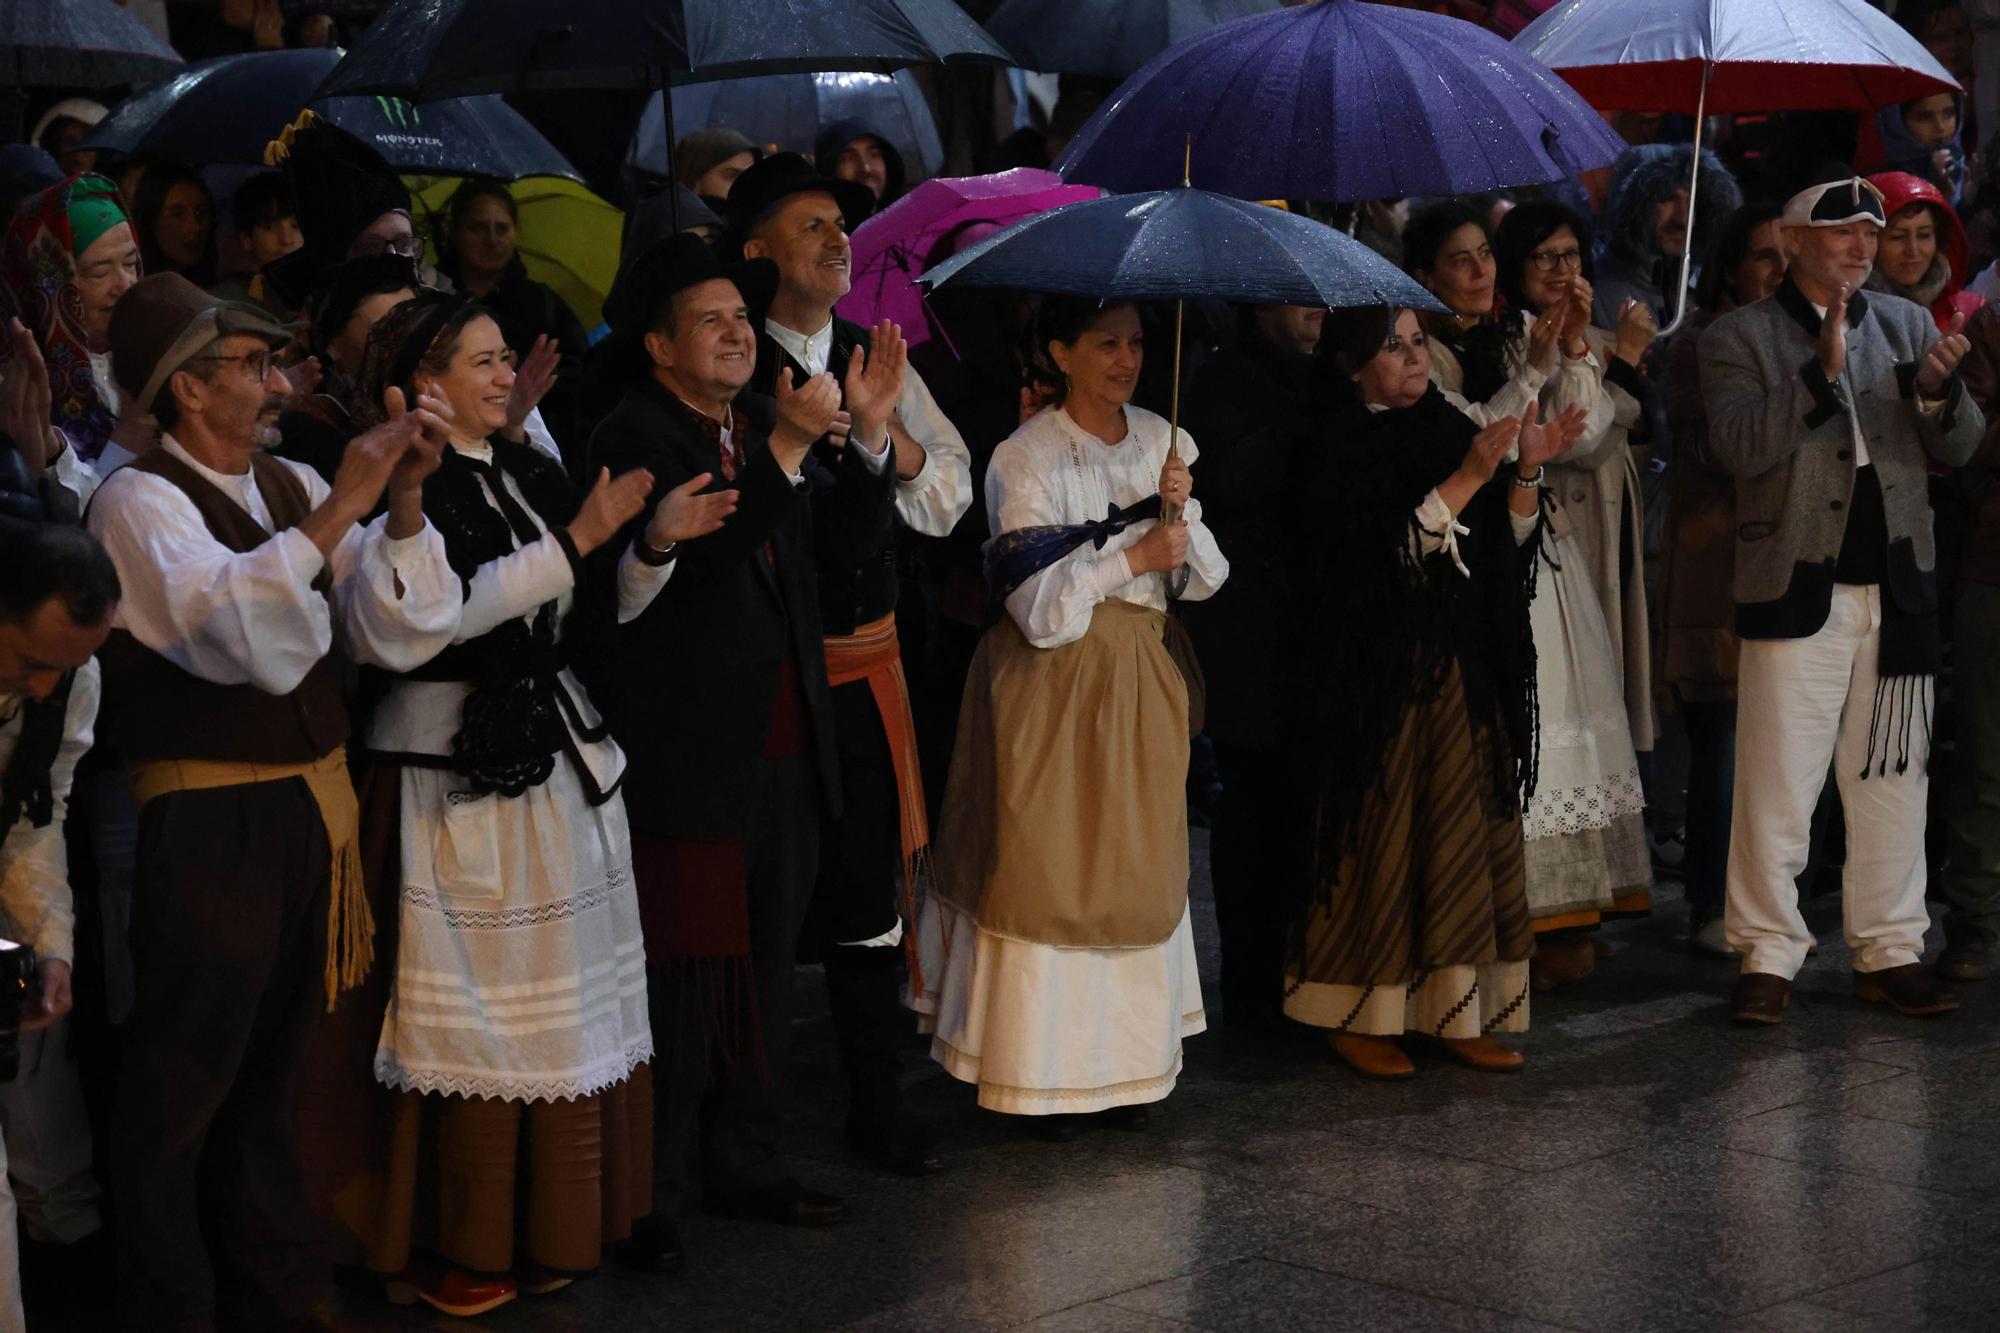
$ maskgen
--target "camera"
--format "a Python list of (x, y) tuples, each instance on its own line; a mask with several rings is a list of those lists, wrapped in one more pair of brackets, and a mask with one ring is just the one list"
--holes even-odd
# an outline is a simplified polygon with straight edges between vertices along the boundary
[(24, 1018), (32, 1013), (37, 999), (39, 986), (34, 950), (26, 944), (0, 938), (0, 1082), (11, 1082), (18, 1073), (20, 1031)]

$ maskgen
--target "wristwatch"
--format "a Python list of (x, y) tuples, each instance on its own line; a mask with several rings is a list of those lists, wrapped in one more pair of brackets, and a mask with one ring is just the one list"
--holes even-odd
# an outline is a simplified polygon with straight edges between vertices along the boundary
[(679, 541), (669, 542), (663, 547), (652, 547), (641, 535), (633, 540), (633, 553), (643, 563), (652, 567), (662, 567), (673, 561), (676, 557)]

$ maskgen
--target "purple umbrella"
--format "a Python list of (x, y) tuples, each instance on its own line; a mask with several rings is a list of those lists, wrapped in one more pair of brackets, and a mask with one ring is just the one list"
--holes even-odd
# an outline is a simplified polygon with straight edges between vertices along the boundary
[(1203, 188), (1240, 197), (1351, 200), (1457, 194), (1564, 180), (1613, 160), (1625, 145), (1578, 95), (1551, 72), (1493, 34), (1459, 19), (1354, 0), (1323, 1), (1223, 24), (1169, 49), (1136, 74), (1088, 121), (1055, 165), (1064, 178), (1128, 192), (1180, 185), (1186, 137), (1193, 140), (1191, 181)]
[(993, 175), (926, 180), (893, 205), (861, 225), (852, 238), (853, 287), (837, 306), (838, 314), (866, 327), (886, 318), (899, 324), (912, 347), (930, 339), (934, 325), (916, 278), (933, 262), (933, 251), (948, 237), (980, 238), (979, 225), (1002, 226), (1065, 204), (1097, 197), (1101, 192), (1092, 186), (1066, 185), (1053, 172), (1032, 168), (1018, 168)]

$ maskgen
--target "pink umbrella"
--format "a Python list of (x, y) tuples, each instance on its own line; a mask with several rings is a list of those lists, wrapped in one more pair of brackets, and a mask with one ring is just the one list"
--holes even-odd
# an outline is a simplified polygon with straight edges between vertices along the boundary
[[(909, 345), (917, 346), (941, 331), (926, 305), (917, 279), (928, 267), (1004, 225), (1070, 203), (1096, 198), (1101, 193), (1096, 187), (1065, 184), (1054, 172), (1032, 168), (1018, 168), (996, 174), (959, 178), (938, 178), (922, 182), (896, 203), (858, 227), (852, 239), (853, 288), (835, 307), (841, 316), (866, 327), (887, 318), (899, 324)], [(953, 250), (937, 254), (948, 239)]]

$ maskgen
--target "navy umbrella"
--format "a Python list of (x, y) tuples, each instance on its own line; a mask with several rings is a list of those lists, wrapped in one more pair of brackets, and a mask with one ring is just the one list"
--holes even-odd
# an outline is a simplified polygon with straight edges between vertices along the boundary
[(1123, 80), (1168, 48), (1224, 22), (1278, 9), (1282, 0), (1005, 0), (986, 22), (986, 29), (1027, 69)]
[(1355, 0), (1321, 0), (1213, 27), (1163, 54), (1127, 81), (1084, 126), (1055, 165), (1064, 178), (1120, 191), (1170, 187), (1183, 177), (1183, 143), (1193, 136), (1192, 179), (1203, 187), (1246, 198), (1353, 200), (1456, 194), (1563, 180), (1612, 160), (1627, 145), (1556, 75), (1494, 34), (1452, 17)]
[(322, 90), (326, 94), (390, 94), (419, 100), (497, 92), (588, 89), (650, 90), (680, 83), (765, 74), (832, 69), (890, 70), (942, 60), (967, 59), (1007, 63), (1007, 54), (951, 0), (581, 0), (399, 0), (358, 39)]
[(114, 0), (5, 0), (0, 5), (0, 88), (53, 87), (101, 88), (158, 79), (184, 63), (178, 53)]
[(952, 280), (967, 285), (1134, 300), (1171, 299), (1177, 301), (1169, 454), (1177, 454), (1180, 363), (1184, 300), (1203, 299), (1325, 307), (1388, 306), (1444, 313), (1447, 307), (1390, 262), (1342, 232), (1281, 209), (1195, 189), (1183, 188), (1081, 201), (1025, 218), (927, 271), (920, 280), (936, 286)]
[(480, 175), (512, 180), (537, 174), (579, 179), (571, 166), (527, 120), (497, 97), (454, 99), (417, 107), (390, 97), (338, 97), (309, 102), (340, 57), (322, 48), (231, 55), (203, 61), (125, 101), (92, 133), (85, 146), (195, 164), (262, 165), (265, 149), (307, 106), (374, 148), (396, 172), (425, 175)]
[[(936, 125), (923, 91), (907, 70), (891, 74), (851, 71), (824, 71), (685, 84), (671, 89), (673, 122), (683, 127), (734, 128), (757, 144), (770, 144), (811, 155), (821, 127), (848, 120), (863, 122), (897, 148), (914, 168), (913, 177), (934, 175), (942, 169), (944, 153)], [(666, 159), (664, 93), (653, 96), (641, 118), (630, 156), (631, 165), (651, 170)]]

